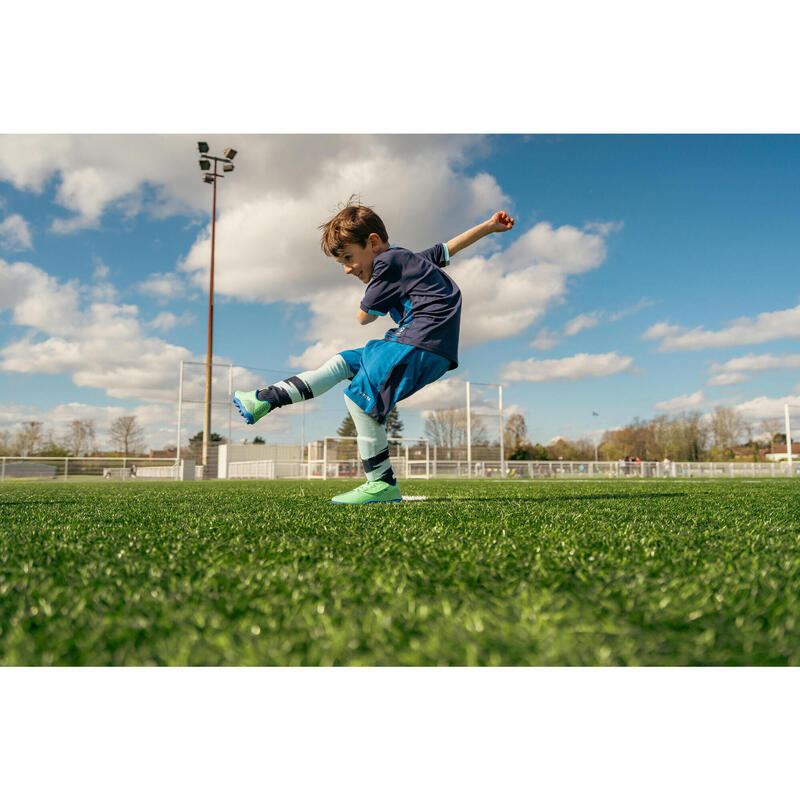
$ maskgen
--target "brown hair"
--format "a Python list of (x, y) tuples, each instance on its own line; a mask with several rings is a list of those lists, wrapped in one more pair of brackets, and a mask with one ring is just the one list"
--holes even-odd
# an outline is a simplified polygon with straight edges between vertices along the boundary
[(388, 235), (384, 224), (378, 215), (369, 207), (360, 203), (357, 195), (351, 195), (342, 209), (331, 219), (317, 227), (322, 231), (321, 248), (327, 256), (337, 257), (345, 246), (349, 244), (358, 244), (361, 248), (365, 247), (370, 234), (375, 233), (384, 243), (388, 243)]

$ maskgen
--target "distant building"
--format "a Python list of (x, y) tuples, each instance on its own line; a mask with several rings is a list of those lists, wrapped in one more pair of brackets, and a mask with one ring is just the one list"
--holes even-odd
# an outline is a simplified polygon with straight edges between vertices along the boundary
[(148, 457), (151, 459), (164, 459), (177, 458), (177, 448), (175, 447), (159, 450), (153, 450), (151, 449)]

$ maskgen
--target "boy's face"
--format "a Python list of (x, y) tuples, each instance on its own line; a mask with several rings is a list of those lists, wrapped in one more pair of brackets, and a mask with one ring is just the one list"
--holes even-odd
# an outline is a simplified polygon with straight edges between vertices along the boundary
[(365, 247), (361, 247), (357, 244), (348, 244), (344, 246), (335, 260), (343, 266), (345, 274), (355, 276), (365, 284), (369, 283), (373, 270), (373, 261), (380, 251), (382, 243), (379, 237), (374, 233), (369, 236)]

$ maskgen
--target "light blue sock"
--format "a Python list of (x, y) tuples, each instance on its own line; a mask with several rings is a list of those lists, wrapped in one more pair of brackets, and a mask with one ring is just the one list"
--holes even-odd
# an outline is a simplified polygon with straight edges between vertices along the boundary
[(362, 464), (368, 481), (382, 480), (393, 485), (396, 483), (390, 461), (387, 435), (384, 427), (364, 411), (348, 396), (344, 395), (345, 403), (356, 427), (359, 454), (362, 460)]
[(316, 370), (305, 371), (281, 381), (257, 392), (257, 399), (269, 402), (272, 408), (276, 408), (316, 397), (328, 391), (340, 381), (353, 379), (353, 375), (341, 354), (337, 354)]

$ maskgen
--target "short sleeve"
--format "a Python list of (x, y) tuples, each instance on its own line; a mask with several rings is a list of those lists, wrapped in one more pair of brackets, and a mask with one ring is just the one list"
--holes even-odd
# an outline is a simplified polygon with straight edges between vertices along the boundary
[(429, 261), (442, 268), (450, 265), (450, 255), (446, 244), (440, 243), (426, 250), (419, 252), (416, 255)]
[(400, 274), (400, 269), (398, 265), (384, 260), (375, 260), (373, 268), (373, 273), (362, 300), (360, 306), (363, 311), (377, 316), (383, 316), (393, 308), (401, 307)]

